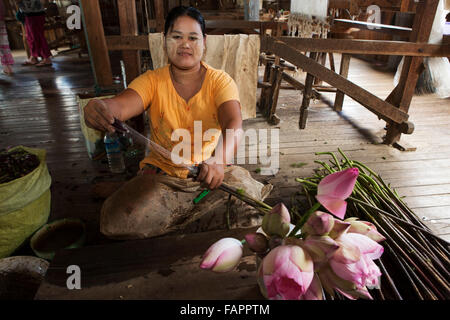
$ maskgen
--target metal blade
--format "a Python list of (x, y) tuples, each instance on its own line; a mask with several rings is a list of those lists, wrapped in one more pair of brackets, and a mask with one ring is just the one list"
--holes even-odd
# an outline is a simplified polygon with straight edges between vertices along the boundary
[[(173, 163), (171, 155), (172, 153), (163, 147), (156, 143), (152, 141), (125, 123), (121, 121), (116, 119), (113, 126), (117, 131), (119, 133), (132, 138), (136, 142), (149, 147), (150, 150), (156, 152), (166, 159)], [(185, 168), (189, 170), (192, 175), (197, 176), (199, 170), (198, 167), (181, 163), (182, 164), (173, 164), (176, 166)]]

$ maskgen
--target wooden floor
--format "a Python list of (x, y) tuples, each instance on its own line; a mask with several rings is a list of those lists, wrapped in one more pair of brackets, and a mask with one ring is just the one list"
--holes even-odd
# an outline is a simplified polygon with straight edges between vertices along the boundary
[[(294, 178), (310, 176), (317, 165), (312, 161), (327, 158), (314, 156), (315, 151), (336, 151), (339, 146), (350, 158), (361, 161), (376, 171), (405, 197), (407, 204), (438, 234), (450, 242), (450, 99), (442, 100), (433, 95), (415, 96), (410, 110), (410, 119), (415, 125), (415, 132), (409, 136), (403, 136), (402, 141), (418, 149), (413, 152), (402, 152), (392, 147), (380, 144), (385, 123), (357, 103), (346, 97), (343, 111), (339, 114), (331, 110), (328, 105), (320, 101), (311, 104), (306, 130), (298, 130), (299, 107), (301, 100), (301, 92), (282, 89), (279, 100), (277, 114), (283, 121), (276, 127), (270, 127), (261, 116), (245, 121), (245, 128), (279, 128), (280, 145), (279, 172), (271, 177), (254, 172), (263, 165), (245, 165), (257, 180), (272, 183), (275, 187), (267, 202), (271, 204), (282, 200), (289, 206), (291, 195), (299, 189)], [(88, 245), (107, 242), (98, 232), (99, 212), (103, 201), (94, 197), (91, 186), (98, 180), (119, 178), (109, 174), (106, 163), (89, 161), (80, 127), (76, 94), (92, 90), (94, 83), (88, 59), (73, 54), (56, 56), (53, 67), (42, 68), (15, 66), (16, 73), (12, 78), (0, 74), (0, 148), (19, 145), (46, 149), (48, 166), (52, 177), (52, 199), (51, 220), (66, 217), (80, 217), (88, 223)], [(375, 70), (368, 63), (352, 58), (349, 79), (384, 99), (393, 88), (393, 74)], [(291, 165), (300, 162), (306, 163), (304, 167), (294, 169)], [(19, 64), (25, 59), (20, 55), (15, 61)], [(334, 100), (334, 94), (326, 94), (330, 100)]]

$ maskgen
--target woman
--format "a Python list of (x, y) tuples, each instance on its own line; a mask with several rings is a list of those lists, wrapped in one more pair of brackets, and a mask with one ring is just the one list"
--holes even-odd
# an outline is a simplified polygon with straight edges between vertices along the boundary
[[(151, 126), (151, 140), (171, 151), (180, 141), (172, 141), (177, 129), (187, 130), (191, 135), (192, 155), (182, 154), (183, 158), (198, 164), (200, 168), (197, 180), (212, 190), (218, 188), (224, 180), (225, 165), (231, 162), (240, 140), (242, 131), (242, 122), (238, 90), (232, 78), (223, 71), (214, 69), (201, 61), (204, 54), (206, 41), (205, 22), (199, 11), (194, 8), (181, 6), (171, 10), (166, 19), (165, 28), (165, 47), (170, 64), (154, 71), (148, 71), (133, 81), (125, 91), (111, 99), (93, 100), (85, 107), (85, 121), (88, 126), (102, 131), (114, 132), (113, 122), (115, 118), (124, 121), (147, 111)], [(108, 236), (131, 238), (128, 233), (105, 221), (117, 220), (125, 228), (131, 224), (130, 220), (120, 220), (127, 216), (132, 218), (137, 211), (149, 218), (149, 226), (152, 230), (145, 233), (145, 237), (165, 233), (158, 225), (167, 225), (166, 217), (155, 217), (159, 215), (157, 207), (162, 200), (147, 190), (153, 190), (151, 179), (143, 181), (141, 177), (136, 177), (127, 183), (107, 200), (102, 208), (101, 231)], [(161, 173), (177, 179), (174, 184), (183, 184), (183, 180), (188, 177), (188, 170), (180, 167), (152, 151), (141, 163), (141, 173)], [(218, 133), (209, 141), (194, 141), (194, 133), (201, 125), (201, 137), (210, 129), (217, 129)], [(170, 193), (161, 195), (172, 197), (167, 203), (188, 201), (180, 200), (183, 195)], [(195, 148), (195, 143), (201, 143), (201, 151)], [(149, 213), (141, 208), (147, 206)], [(140, 203), (140, 208), (136, 207), (135, 203)], [(135, 185), (142, 183), (141, 188)]]
[[(27, 42), (31, 52), (31, 57), (22, 64), (24, 65), (34, 65), (39, 67), (52, 65), (51, 54), (44, 32), (45, 16), (45, 10), (40, 0), (20, 0), (18, 3), (19, 10), (25, 15), (25, 26)], [(42, 61), (38, 61), (38, 57), (42, 57)]]
[(10, 50), (7, 31), (5, 22), (4, 17), (5, 19), (5, 8), (3, 2), (4, 1), (0, 1), (0, 50), (1, 64), (3, 67), (3, 73), (7, 75), (12, 75), (13, 71), (11, 67), (14, 63), (14, 60)]

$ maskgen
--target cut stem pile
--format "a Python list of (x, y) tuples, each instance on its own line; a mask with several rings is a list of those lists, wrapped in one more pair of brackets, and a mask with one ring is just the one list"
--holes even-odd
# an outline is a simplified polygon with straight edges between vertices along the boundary
[(317, 192), (317, 185), (326, 175), (353, 167), (358, 168), (360, 172), (352, 195), (347, 200), (348, 204), (346, 218), (355, 217), (373, 223), (379, 232), (385, 236), (386, 240), (381, 243), (386, 248), (381, 258), (377, 261), (382, 273), (380, 289), (372, 289), (373, 296), (380, 300), (393, 299), (450, 300), (450, 262), (449, 243), (437, 236), (423, 223), (394, 190), (375, 172), (360, 162), (349, 159), (340, 149), (339, 151), (343, 159), (339, 162), (335, 154), (330, 152), (315, 154), (320, 155), (325, 154), (331, 156), (330, 164), (320, 161), (314, 161), (323, 166), (315, 171), (315, 175), (307, 179), (295, 179), (302, 184), (303, 192), (310, 204), (317, 201), (313, 198)]

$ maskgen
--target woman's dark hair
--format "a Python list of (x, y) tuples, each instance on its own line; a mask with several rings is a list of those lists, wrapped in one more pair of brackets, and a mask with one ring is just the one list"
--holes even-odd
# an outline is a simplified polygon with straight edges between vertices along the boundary
[(205, 25), (205, 21), (202, 15), (199, 10), (193, 7), (179, 6), (172, 8), (166, 17), (164, 35), (166, 35), (173, 26), (176, 19), (182, 16), (188, 16), (197, 21), (199, 24), (201, 28), (203, 36), (205, 36), (205, 29), (206, 29)]

